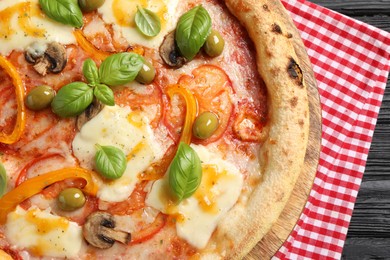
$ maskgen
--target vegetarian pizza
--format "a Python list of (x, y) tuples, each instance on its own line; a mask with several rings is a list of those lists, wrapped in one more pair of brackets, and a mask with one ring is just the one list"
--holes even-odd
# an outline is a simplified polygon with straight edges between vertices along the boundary
[(292, 23), (278, 0), (60, 0), (1, 0), (0, 8), (0, 257), (6, 259), (156, 259), (242, 258), (266, 234), (285, 206), (303, 166), (309, 131), (309, 115), (307, 91), (298, 57), (292, 43), (296, 36), (289, 31)]

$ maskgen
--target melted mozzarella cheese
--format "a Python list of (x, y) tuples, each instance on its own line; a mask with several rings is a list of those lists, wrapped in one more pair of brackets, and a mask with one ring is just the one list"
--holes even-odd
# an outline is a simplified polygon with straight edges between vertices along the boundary
[(243, 185), (243, 179), (242, 175), (234, 165), (222, 159), (220, 154), (209, 152), (205, 146), (191, 144), (191, 146), (198, 154), (202, 162), (202, 179), (199, 189), (190, 197), (182, 201), (179, 205), (175, 205), (169, 195), (169, 186), (167, 173), (162, 179), (155, 182), (146, 199), (146, 204), (159, 210), (167, 214), (176, 215), (176, 227), (178, 236), (184, 239), (193, 246), (199, 248), (204, 248), (221, 218), (237, 201)]
[(96, 180), (99, 186), (98, 197), (103, 200), (111, 202), (117, 202), (125, 200), (132, 192), (138, 181), (138, 174), (143, 171), (155, 160), (161, 158), (163, 154), (160, 147), (155, 140), (153, 132), (148, 122), (147, 117), (143, 115), (143, 112), (135, 111), (131, 111), (129, 107), (112, 106), (105, 106), (105, 108), (96, 116), (84, 125), (81, 130), (75, 137), (72, 145), (74, 154), (79, 160), (82, 167), (93, 169), (94, 165), (94, 158), (96, 151), (96, 143), (103, 146), (108, 145), (117, 147), (123, 150), (126, 155), (128, 160), (126, 169), (122, 177), (118, 179), (110, 181)]
[[(120, 33), (130, 44), (138, 44), (153, 48), (157, 48), (161, 44), (164, 37), (167, 33), (175, 28), (177, 19), (176, 12), (176, 8), (179, 0), (106, 0), (105, 2), (98, 10), (105, 22), (113, 25), (114, 30)], [(135, 14), (137, 11), (137, 6), (141, 6), (155, 12), (160, 19), (161, 23), (161, 31), (156, 37), (146, 37), (137, 30), (134, 20)]]
[(82, 245), (82, 228), (73, 222), (69, 221), (65, 218), (53, 215), (46, 211), (42, 211), (36, 208), (26, 211), (18, 206), (16, 210), (8, 214), (5, 226), (5, 234), (12, 244), (21, 249), (27, 249), (36, 255), (40, 256), (61, 257), (76, 257)]
[(73, 34), (73, 29), (71, 26), (63, 25), (54, 21), (43, 14), (39, 7), (38, 0), (32, 0), (28, 1), (22, 0), (0, 0), (0, 54), (7, 56), (13, 49), (21, 50), (25, 48), (33, 42), (49, 42), (54, 41), (64, 44), (76, 43)]

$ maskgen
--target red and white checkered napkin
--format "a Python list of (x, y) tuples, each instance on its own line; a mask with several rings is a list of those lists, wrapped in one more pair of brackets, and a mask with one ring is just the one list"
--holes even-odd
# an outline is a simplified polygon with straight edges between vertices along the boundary
[(313, 66), (319, 89), (323, 119), (322, 148), (319, 165), (310, 196), (303, 212), (293, 232), (275, 256), (276, 259), (340, 259), (355, 201), (364, 171), (367, 158), (390, 67), (390, 34), (363, 23), (303, 0), (283, 0), (284, 5), (289, 11), (302, 37)]

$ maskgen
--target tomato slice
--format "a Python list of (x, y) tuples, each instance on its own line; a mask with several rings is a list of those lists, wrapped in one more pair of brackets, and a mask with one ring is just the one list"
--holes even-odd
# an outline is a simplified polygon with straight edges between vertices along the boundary
[(7, 247), (0, 248), (2, 250), (7, 254), (14, 260), (23, 260), (23, 259), (16, 250), (11, 249), (8, 245)]
[(260, 142), (265, 139), (266, 134), (263, 128), (266, 122), (266, 114), (264, 113), (265, 109), (257, 109), (254, 104), (249, 102), (248, 100), (243, 100), (238, 106), (238, 110), (237, 115), (233, 124), (233, 133), (236, 138), (242, 141), (247, 142)]
[(126, 87), (115, 92), (115, 103), (118, 105), (129, 106), (134, 111), (142, 111), (148, 109), (154, 110), (153, 113), (148, 113), (155, 115), (150, 119), (150, 123), (153, 128), (157, 127), (161, 119), (163, 113), (162, 108), (163, 107), (162, 92), (160, 86), (154, 82), (153, 84), (147, 85), (142, 86), (142, 90), (138, 90), (130, 87)]
[(134, 190), (127, 200), (124, 201), (111, 204), (107, 211), (108, 212), (113, 215), (129, 215), (133, 213), (135, 211), (144, 207), (145, 205), (145, 201), (147, 193), (144, 189), (147, 182), (142, 182), (138, 184), (137, 184)]
[(53, 154), (45, 154), (40, 156), (33, 159), (25, 165), (23, 169), (21, 170), (15, 183), (15, 186), (19, 186), (20, 184), (26, 180), (28, 170), (34, 165), (44, 160), (52, 158), (58, 156), (62, 156), (59, 154), (55, 153)]
[(152, 224), (147, 225), (142, 228), (137, 232), (132, 233), (132, 236), (130, 244), (136, 244), (141, 243), (151, 238), (156, 234), (163, 228), (166, 223), (167, 216), (161, 213), (159, 213)]
[(71, 188), (72, 187), (81, 189), (85, 186), (86, 182), (84, 179), (78, 178), (70, 178), (68, 179), (64, 179), (66, 180), (56, 182), (44, 189), (41, 193), (45, 198), (50, 199), (58, 197), (59, 193), (63, 190), (67, 188)]
[[(183, 86), (192, 92), (196, 99), (198, 104), (198, 114), (207, 111), (215, 113), (218, 117), (219, 121), (219, 126), (214, 134), (206, 140), (200, 140), (194, 139), (194, 143), (199, 143), (206, 144), (218, 140), (226, 130), (232, 113), (233, 105), (230, 96), (233, 91), (231, 81), (225, 72), (219, 67), (212, 65), (201, 65), (192, 71), (192, 75), (184, 75), (179, 78), (178, 84)], [(176, 119), (176, 123), (173, 119), (174, 124), (171, 123), (171, 130), (176, 131), (181, 127), (176, 124), (182, 123), (183, 118), (180, 120)], [(172, 129), (173, 126), (176, 129)]]

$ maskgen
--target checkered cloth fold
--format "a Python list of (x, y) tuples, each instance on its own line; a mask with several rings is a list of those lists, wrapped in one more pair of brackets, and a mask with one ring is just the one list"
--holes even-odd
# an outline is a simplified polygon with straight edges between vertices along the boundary
[(308, 201), (292, 233), (274, 257), (276, 259), (340, 259), (354, 205), (364, 172), (366, 162), (390, 67), (390, 34), (374, 27), (306, 1), (296, 0), (283, 0), (283, 4), (290, 13), (300, 33), (308, 52), (318, 84), (323, 118), (322, 148), (318, 169)]

